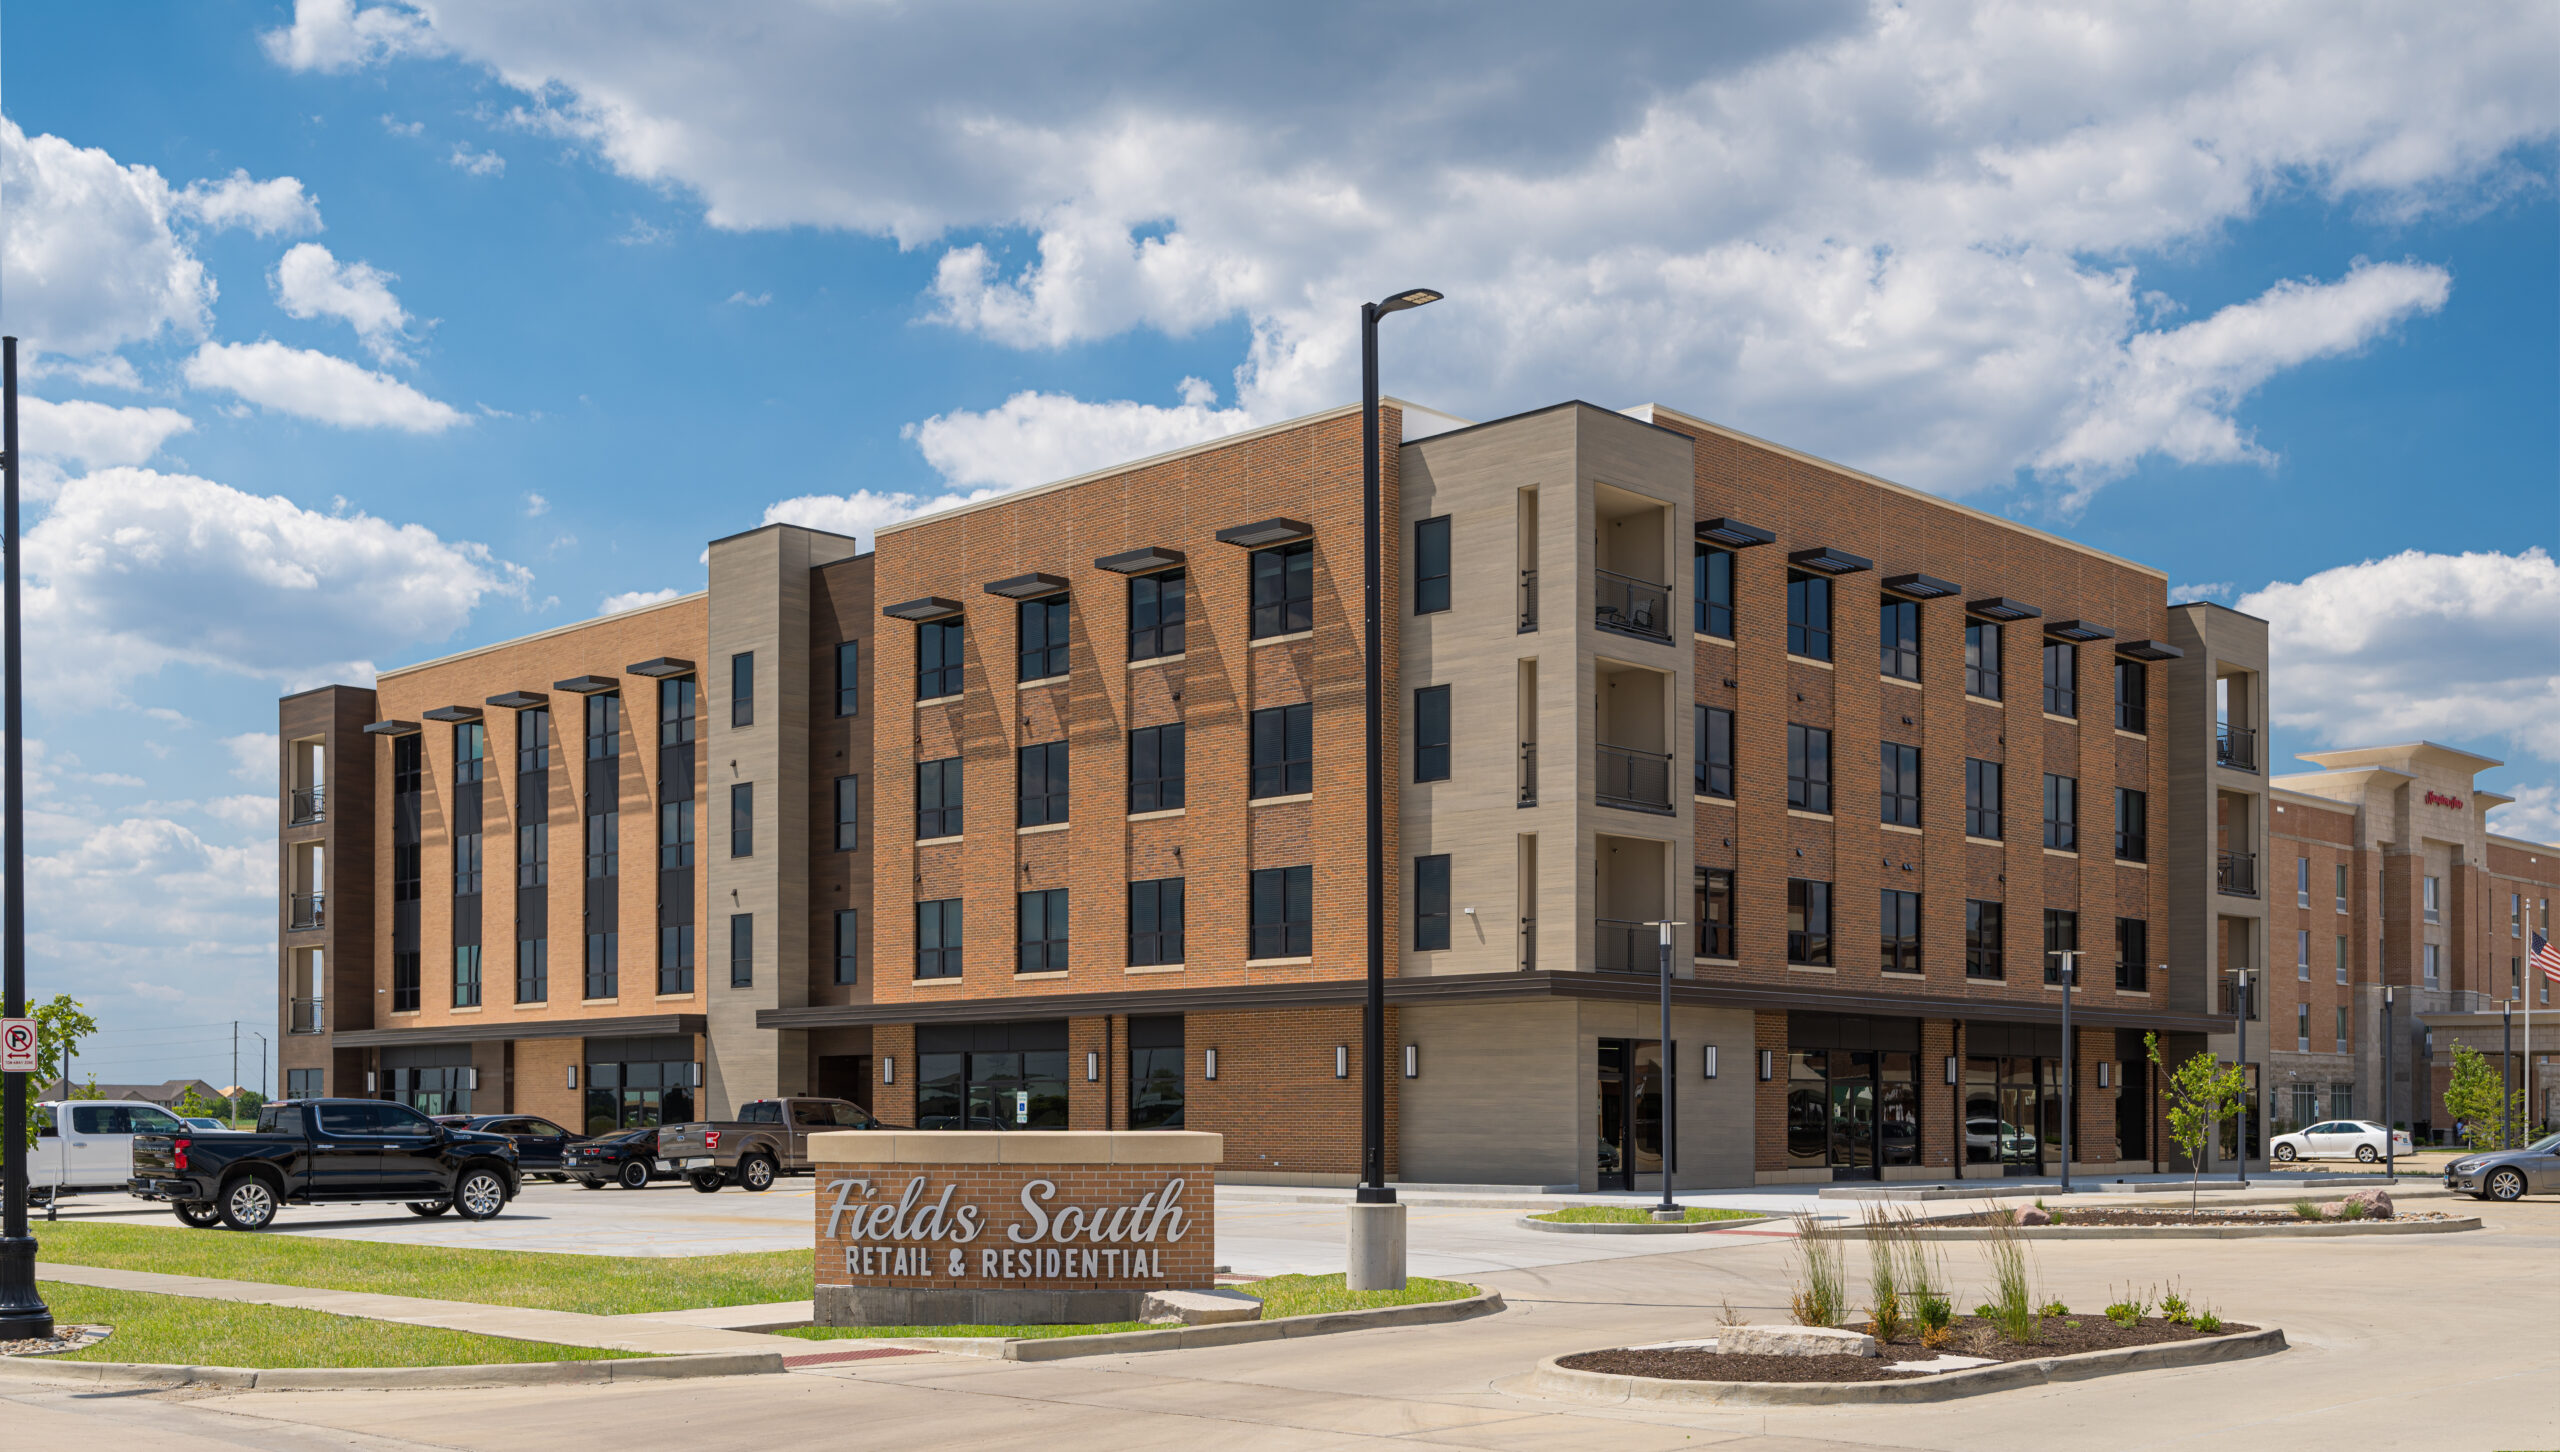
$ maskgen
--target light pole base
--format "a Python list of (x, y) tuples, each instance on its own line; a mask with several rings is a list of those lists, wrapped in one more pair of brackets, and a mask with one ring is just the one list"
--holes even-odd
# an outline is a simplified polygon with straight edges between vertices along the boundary
[(1407, 1283), (1407, 1207), (1401, 1203), (1349, 1205), (1346, 1286), (1352, 1290), (1403, 1290)]
[(1667, 1223), (1684, 1222), (1686, 1217), (1686, 1208), (1676, 1206), (1671, 1208), (1655, 1207), (1650, 1211), (1651, 1217), (1655, 1222)]
[(0, 1237), (0, 1341), (46, 1339), (55, 1334), (55, 1320), (38, 1293), (35, 1281), (37, 1242), (31, 1237)]

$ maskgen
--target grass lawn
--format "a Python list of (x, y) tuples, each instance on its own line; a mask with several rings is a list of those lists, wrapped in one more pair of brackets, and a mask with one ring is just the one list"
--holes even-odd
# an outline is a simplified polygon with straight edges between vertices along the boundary
[[(1547, 1222), (1575, 1224), (1605, 1223), (1610, 1224), (1652, 1223), (1651, 1206), (1600, 1205), (1572, 1207), (1532, 1217)], [(1684, 1209), (1687, 1223), (1765, 1218), (1763, 1212), (1746, 1212), (1727, 1209), (1691, 1206)]]
[(305, 1310), (40, 1282), (41, 1293), (59, 1324), (111, 1324), (115, 1334), (97, 1346), (52, 1359), (235, 1366), (257, 1369), (333, 1367), (404, 1367), (627, 1358), (637, 1353), (542, 1343), (348, 1317)]
[[(1225, 1287), (1264, 1300), (1266, 1319), (1463, 1299), (1479, 1294), (1477, 1287), (1465, 1283), (1414, 1278), (1400, 1291), (1350, 1291), (1344, 1287), (1344, 1275), (1322, 1276), (1289, 1275)], [(1028, 1338), (1048, 1338), (1165, 1329), (1140, 1322), (1007, 1326), (853, 1327), (811, 1326), (785, 1329), (779, 1333), (815, 1340), (856, 1338), (969, 1336)]]
[(610, 1315), (809, 1299), (812, 1292), (812, 1257), (809, 1251), (780, 1251), (669, 1258), (641, 1258), (454, 1248), (140, 1225), (63, 1223), (40, 1227), (39, 1260), (306, 1287), (402, 1295), (475, 1303)]

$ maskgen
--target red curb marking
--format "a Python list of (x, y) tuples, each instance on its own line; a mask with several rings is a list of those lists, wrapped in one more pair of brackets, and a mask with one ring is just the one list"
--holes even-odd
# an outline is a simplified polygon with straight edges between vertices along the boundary
[(921, 1350), (908, 1348), (873, 1348), (846, 1352), (824, 1353), (785, 1357), (783, 1363), (786, 1369), (795, 1369), (808, 1366), (924, 1354), (931, 1354)]

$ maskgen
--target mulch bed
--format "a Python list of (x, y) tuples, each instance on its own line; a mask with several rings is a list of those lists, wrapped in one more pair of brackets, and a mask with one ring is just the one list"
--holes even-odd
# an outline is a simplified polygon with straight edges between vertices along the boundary
[[(2066, 1208), (2052, 1224), (2067, 1226), (2134, 1226), (2347, 1224), (2343, 1219), (2305, 1221), (2288, 1206), (2253, 1209), (2229, 1208), (2205, 1208), (2196, 1210), (2142, 1207), (2120, 1208)], [(1931, 1219), (1923, 1223), (1930, 1227), (1985, 1227), (2006, 1219), (2006, 1212), (1976, 1212), (1964, 1215)], [(2404, 1221), (2442, 1220), (2456, 1218), (2439, 1212), (2399, 1213), (2389, 1219)]]
[[(2207, 1334), (2154, 1317), (2124, 1328), (2098, 1314), (2043, 1319), (2039, 1341), (2023, 1345), (2003, 1341), (1992, 1324), (1978, 1317), (1959, 1317), (1954, 1324), (1955, 1338), (1941, 1349), (1923, 1349), (1914, 1338), (1881, 1345), (1881, 1357), (1736, 1355), (1694, 1349), (1604, 1350), (1561, 1358), (1558, 1364), (1568, 1369), (1662, 1379), (1706, 1381), (1827, 1383), (1920, 1380), (1933, 1373), (1897, 1372), (1887, 1369), (1896, 1362), (1928, 1362), (1948, 1353), (2007, 1362), (2203, 1338)], [(2225, 1322), (2220, 1335), (2255, 1331), (2258, 1327)]]

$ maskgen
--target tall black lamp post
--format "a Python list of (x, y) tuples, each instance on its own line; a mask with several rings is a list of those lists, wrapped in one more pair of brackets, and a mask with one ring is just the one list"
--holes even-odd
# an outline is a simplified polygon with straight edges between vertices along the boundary
[(2397, 1107), (2394, 1080), (2393, 1012), (2394, 1002), (2394, 986), (2385, 984), (2382, 1009), (2382, 1081), (2383, 1122), (2386, 1137), (2385, 1158), (2387, 1177), (2396, 1185), (2396, 1141), (2398, 1134), (2393, 1116)]
[[(26, 1016), (21, 611), (17, 339), (0, 337), (0, 560), (5, 579), (5, 605), (0, 607), (0, 654), (5, 656), (5, 705), (0, 707), (0, 732), (6, 732), (0, 763), (6, 800), (0, 823), (6, 846), (0, 848), (0, 952), (0, 1017), (19, 1018)], [(48, 1338), (54, 1333), (53, 1318), (35, 1286), (36, 1245), (28, 1225), (27, 1087), (32, 1075), (12, 1072), (0, 1080), (5, 1109), (0, 1115), (0, 1246), (0, 1341)]]
[(1402, 1289), (1406, 1282), (1402, 1209), (1366, 1209), (1397, 1206), (1395, 1191), (1386, 1183), (1384, 995), (1386, 937), (1383, 851), (1384, 821), (1381, 471), (1377, 329), (1380, 317), (1440, 300), (1443, 293), (1417, 287), (1362, 306), (1364, 587), (1367, 992), (1363, 1009), (1362, 1175), (1350, 1224), (1348, 1283), (1352, 1289)]
[(1686, 1211), (1674, 1199), (1674, 1182), (1677, 1171), (1677, 1113), (1676, 1109), (1677, 1053), (1672, 1034), (1671, 993), (1674, 928), (1685, 925), (1682, 920), (1664, 920), (1651, 924), (1659, 929), (1660, 1050), (1657, 1063), (1662, 1149), (1662, 1198), (1651, 1214), (1656, 1222), (1684, 1222)]

